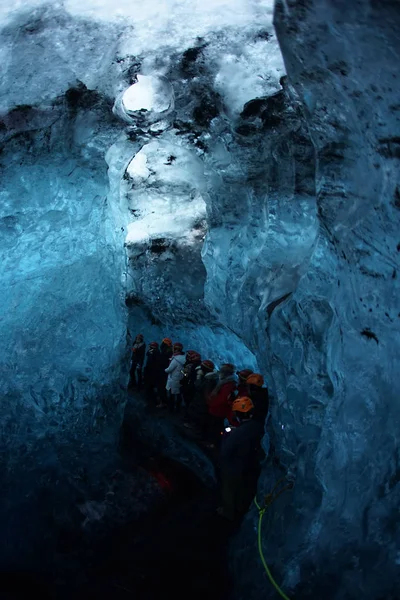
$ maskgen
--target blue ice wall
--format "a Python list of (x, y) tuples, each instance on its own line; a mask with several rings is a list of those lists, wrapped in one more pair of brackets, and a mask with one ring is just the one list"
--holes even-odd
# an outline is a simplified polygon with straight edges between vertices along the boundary
[[(265, 327), (258, 329), (258, 336), (269, 338), (269, 362), (278, 402), (271, 407), (281, 461), (296, 477), (294, 489), (275, 502), (264, 530), (264, 548), (267, 562), (289, 597), (357, 598), (361, 592), (368, 599), (397, 597), (400, 583), (398, 506), (400, 497), (399, 476), (399, 370), (400, 366), (399, 275), (399, 84), (398, 80), (400, 15), (396, 2), (313, 0), (309, 2), (282, 1), (276, 3), (275, 23), (288, 74), (288, 92), (298, 95), (316, 157), (315, 186), (313, 197), (315, 238), (310, 245), (304, 237), (298, 256), (303, 266), (281, 292), (281, 302), (263, 313)], [(239, 573), (238, 582), (248, 598), (261, 598), (267, 584), (260, 562), (251, 567), (256, 550), (247, 551), (259, 515), (254, 507), (244, 526), (242, 539), (235, 545), (234, 570)], [(278, 211), (296, 210), (304, 189), (296, 168), (279, 159), (278, 169), (283, 193), (291, 180), (293, 196), (278, 195)], [(268, 463), (259, 482), (259, 495), (270, 492), (283, 471)], [(245, 318), (246, 313), (238, 301), (233, 312), (230, 304), (225, 310), (226, 318)], [(291, 273), (283, 260), (297, 247), (290, 243), (275, 273)], [(251, 278), (256, 292), (269, 275), (268, 271)], [(303, 236), (302, 217), (294, 216), (292, 230)], [(272, 159), (279, 154), (274, 147)]]
[[(104, 93), (88, 89), (87, 48), (95, 45), (92, 66), (99, 69), (96, 75), (100, 83), (102, 75), (98, 65), (107, 60), (110, 50), (104, 42), (113, 32), (107, 26), (91, 27), (81, 20), (75, 30), (67, 14), (47, 7), (36, 12), (21, 13), (0, 30), (0, 45), (9, 58), (3, 65), (5, 72), (0, 85), (1, 122), (0, 133), (2, 147), (1, 160), (0, 252), (1, 256), (0, 341), (0, 393), (2, 400), (0, 412), (0, 433), (4, 454), (3, 466), (12, 473), (21, 451), (34, 462), (35, 446), (51, 438), (57, 446), (67, 435), (76, 440), (102, 428), (110, 421), (114, 426), (121, 421), (121, 383), (125, 384), (126, 316), (122, 276), (125, 260), (118, 204), (111, 194), (105, 154), (120, 132), (111, 112), (112, 104)], [(107, 404), (111, 398), (113, 410)]]

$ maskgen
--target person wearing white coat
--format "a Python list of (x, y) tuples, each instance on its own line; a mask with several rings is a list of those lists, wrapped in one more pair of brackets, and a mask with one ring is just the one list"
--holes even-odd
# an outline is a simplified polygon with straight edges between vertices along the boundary
[(171, 359), (170, 365), (165, 370), (168, 376), (166, 387), (169, 398), (169, 408), (171, 412), (178, 411), (181, 405), (182, 399), (180, 391), (180, 383), (183, 375), (182, 370), (185, 363), (185, 357), (182, 344), (176, 343), (173, 347), (173, 356)]

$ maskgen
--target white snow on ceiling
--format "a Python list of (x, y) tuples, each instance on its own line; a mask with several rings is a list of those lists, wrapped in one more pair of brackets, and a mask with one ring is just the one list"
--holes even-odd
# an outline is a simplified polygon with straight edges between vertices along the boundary
[[(215, 88), (222, 96), (232, 115), (237, 114), (246, 102), (255, 97), (270, 95), (280, 88), (279, 80), (285, 71), (279, 47), (275, 37), (269, 40), (258, 35), (261, 31), (273, 33), (272, 17), (274, 0), (148, 0), (144, 2), (140, 0), (66, 0), (62, 3), (51, 4), (52, 8), (62, 7), (75, 17), (117, 23), (117, 27), (114, 42), (106, 45), (111, 51), (117, 51), (119, 56), (140, 56), (142, 75), (166, 75), (169, 63), (176, 55), (197, 44), (198, 38), (203, 38), (208, 45), (204, 53), (208, 64), (213, 67), (215, 74)], [(138, 86), (125, 93), (124, 104), (128, 110), (146, 109), (158, 101), (159, 94), (150, 81), (142, 80)], [(90, 88), (92, 84), (90, 76), (78, 65), (75, 69), (74, 63), (68, 55), (69, 39), (65, 49), (63, 33), (59, 32), (55, 34), (55, 52), (63, 57), (62, 67), (66, 72), (64, 78), (73, 79), (73, 73)], [(49, 4), (44, 0), (0, 0), (0, 26), (16, 16), (18, 12), (25, 12)], [(103, 56), (106, 49), (92, 48), (89, 57)], [(13, 48), (9, 48), (2, 63), (9, 61)], [(85, 53), (84, 64), (90, 70), (90, 60)], [(24, 99), (23, 103), (36, 103), (34, 98)], [(51, 88), (54, 86), (41, 84), (40, 89)], [(82, 51), (86, 53), (87, 48), (83, 39)], [(92, 72), (96, 72), (100, 66), (93, 66)]]
[[(165, 45), (176, 45), (179, 40), (187, 44), (190, 39), (218, 29), (238, 26), (243, 27), (256, 23), (261, 23), (266, 17), (271, 23), (274, 0), (148, 0), (144, 2), (140, 0), (66, 0), (62, 2), (54, 2), (53, 7), (62, 7), (73, 15), (99, 20), (114, 21), (120, 20), (135, 27), (135, 41), (141, 52)], [(0, 0), (0, 18), (3, 22), (21, 10), (26, 11), (47, 4), (46, 0)]]

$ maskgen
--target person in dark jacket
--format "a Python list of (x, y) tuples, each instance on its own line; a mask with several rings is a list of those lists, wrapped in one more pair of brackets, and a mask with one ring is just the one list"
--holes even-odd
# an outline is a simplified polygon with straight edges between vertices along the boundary
[(263, 387), (264, 383), (264, 379), (262, 375), (254, 373), (247, 378), (248, 394), (254, 405), (254, 419), (264, 424), (269, 410), (269, 393), (267, 387)]
[(242, 397), (235, 400), (232, 406), (232, 411), (240, 424), (222, 441), (220, 462), (221, 470), (221, 493), (222, 505), (217, 510), (218, 514), (230, 520), (234, 520), (238, 516), (242, 515), (247, 509), (255, 493), (259, 471), (259, 452), (260, 444), (264, 431), (262, 424), (253, 418), (254, 405), (249, 397)]
[(218, 445), (223, 427), (224, 419), (231, 421), (233, 417), (231, 408), (235, 395), (237, 383), (234, 365), (228, 363), (221, 365), (219, 375), (219, 382), (209, 396), (208, 400), (209, 414), (209, 438), (212, 445)]
[(196, 369), (201, 366), (201, 357), (199, 353), (190, 349), (186, 354), (186, 361), (182, 371), (181, 387), (181, 391), (184, 403), (187, 409), (191, 403), (194, 397), (196, 389), (195, 390), (196, 376)]
[(237, 397), (246, 396), (248, 395), (248, 393), (247, 378), (254, 372), (250, 369), (244, 369), (242, 370), (237, 372), (238, 377), (237, 396)]
[(167, 396), (166, 387), (168, 375), (165, 371), (169, 366), (173, 355), (172, 344), (172, 340), (169, 338), (164, 338), (161, 343), (160, 348), (160, 378), (159, 385), (158, 389), (159, 401), (157, 408), (167, 408)]
[(210, 394), (218, 382), (219, 377), (213, 362), (209, 360), (204, 360), (196, 369), (195, 392), (193, 400), (188, 408), (187, 417), (184, 426), (192, 430), (196, 437), (204, 438), (206, 434), (209, 414), (208, 410), (207, 399)]
[(154, 402), (154, 396), (158, 391), (162, 377), (161, 372), (161, 363), (159, 346), (157, 342), (151, 342), (149, 345), (149, 349), (146, 354), (147, 360), (144, 369), (144, 383), (146, 392), (146, 396), (149, 403)]
[(142, 382), (142, 373), (143, 365), (145, 357), (146, 346), (144, 342), (144, 338), (142, 334), (138, 334), (135, 339), (135, 341), (132, 350), (132, 357), (130, 373), (130, 381), (128, 387), (132, 388), (137, 387), (138, 391), (140, 391)]

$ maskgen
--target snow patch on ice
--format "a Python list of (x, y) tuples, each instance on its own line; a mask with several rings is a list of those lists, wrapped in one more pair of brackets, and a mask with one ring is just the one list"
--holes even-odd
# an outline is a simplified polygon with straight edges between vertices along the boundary
[[(153, 141), (143, 146), (141, 150), (137, 153), (128, 166), (127, 173), (133, 180), (135, 186), (142, 183), (142, 179), (146, 177), (146, 186), (150, 185), (154, 188), (166, 189), (171, 186), (176, 186), (174, 193), (180, 194), (189, 192), (194, 188), (204, 188), (204, 181), (203, 164), (193, 151), (188, 150), (182, 146), (177, 145), (177, 138), (167, 138), (163, 140)], [(135, 199), (137, 196), (137, 191), (135, 187)]]
[(168, 237), (176, 239), (187, 238), (194, 224), (199, 220), (205, 218), (205, 203), (201, 197), (197, 198), (197, 201), (188, 204), (184, 203), (174, 204), (169, 198), (163, 197), (161, 198), (155, 198), (151, 203), (151, 208), (154, 209), (141, 219), (128, 225), (128, 233), (126, 239), (126, 244), (132, 244), (146, 241), (150, 238)]
[[(107, 0), (64, 0), (62, 7), (72, 15), (97, 20), (120, 22), (134, 27), (134, 33), (126, 37), (127, 48), (134, 49), (134, 55), (156, 50), (164, 46), (173, 46), (185, 49), (198, 36), (205, 36), (209, 32), (234, 26), (243, 28), (254, 23), (272, 23), (272, 17), (274, 0), (203, 0), (169, 0), (165, 2), (161, 0), (121, 0), (114, 2)], [(47, 4), (47, 0), (16, 0), (12, 3), (0, 2), (0, 21), (5, 22), (11, 19), (20, 11), (27, 11)], [(60, 7), (61, 3), (54, 4)]]
[(215, 88), (224, 99), (225, 103), (232, 115), (241, 112), (245, 103), (254, 98), (272, 95), (281, 88), (279, 80), (286, 73), (279, 47), (274, 39), (270, 42), (262, 41), (241, 46), (235, 53), (229, 53), (221, 55), (217, 74), (215, 78)]
[(206, 207), (202, 194), (204, 187), (203, 164), (195, 153), (168, 139), (154, 141), (142, 147), (129, 164), (126, 171), (128, 176), (127, 193), (130, 209), (140, 217), (128, 225), (127, 245), (144, 242), (150, 238), (166, 237), (178, 240), (184, 238), (186, 243), (190, 243), (192, 228), (206, 218)]
[(132, 112), (142, 110), (152, 111), (160, 113), (166, 111), (171, 105), (171, 97), (172, 95), (170, 87), (167, 82), (153, 76), (146, 76), (138, 74), (137, 76), (138, 82), (128, 88), (123, 95), (122, 101), (125, 109)]
[(150, 171), (147, 166), (147, 156), (145, 152), (140, 151), (132, 160), (128, 166), (127, 171), (128, 175), (132, 178), (135, 183), (140, 183), (149, 177)]
[[(6, 35), (2, 43), (0, 68), (5, 74), (0, 91), (0, 107), (5, 111), (14, 104), (35, 104), (61, 95), (78, 79), (90, 89), (97, 88), (116, 98), (114, 113), (131, 124), (138, 112), (150, 125), (175, 106), (172, 86), (162, 77), (169, 72), (172, 62), (187, 49), (196, 46), (200, 38), (206, 41), (206, 54), (209, 71), (230, 115), (238, 114), (247, 101), (257, 96), (266, 96), (279, 89), (279, 79), (285, 72), (278, 43), (274, 35), (272, 22), (273, 0), (172, 0), (167, 3), (157, 0), (122, 0), (115, 4), (108, 0), (67, 0), (50, 8), (46, 0), (29, 0), (25, 2), (0, 3), (0, 23), (4, 24), (24, 13), (46, 7), (46, 17), (54, 20), (52, 27), (35, 30), (34, 35), (18, 37), (19, 54), (28, 57), (29, 71), (35, 71), (35, 77), (29, 78), (13, 77), (26, 67), (15, 52), (15, 44)], [(138, 81), (126, 89), (118, 76), (123, 69), (120, 62), (135, 56), (142, 66)], [(76, 19), (76, 33), (73, 27), (65, 27), (56, 14), (64, 10)], [(94, 28), (81, 18), (97, 22)], [(34, 20), (41, 17), (39, 13), (32, 13)], [(102, 21), (108, 22), (110, 27), (104, 27)], [(111, 72), (106, 66), (113, 63)], [(46, 56), (50, 51), (51, 61)]]

